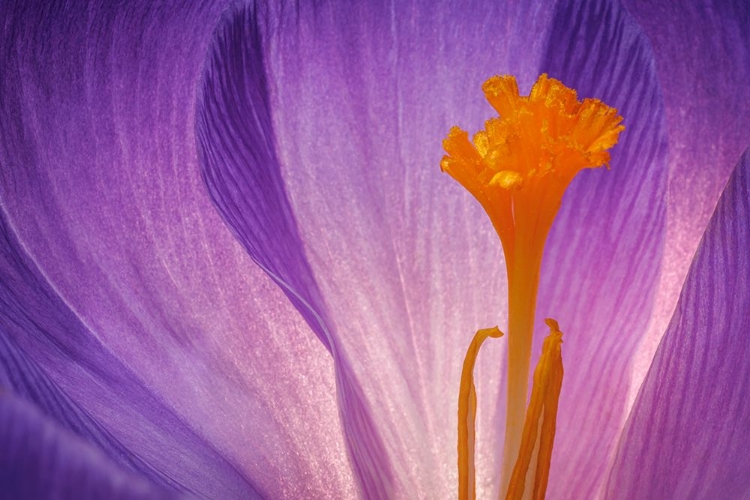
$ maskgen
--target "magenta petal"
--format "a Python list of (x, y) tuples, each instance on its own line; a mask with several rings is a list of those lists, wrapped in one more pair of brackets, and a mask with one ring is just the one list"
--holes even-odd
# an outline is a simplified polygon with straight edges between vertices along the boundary
[(565, 376), (561, 395), (548, 498), (590, 498), (595, 496), (609, 468), (609, 461), (627, 413), (628, 377), (634, 352), (646, 330), (656, 289), (665, 230), (666, 184), (666, 137), (663, 118), (663, 105), (654, 67), (651, 47), (631, 17), (617, 2), (579, 1), (559, 3), (550, 35), (548, 52), (541, 68), (576, 89), (580, 97), (596, 97), (619, 110), (626, 127), (612, 153), (611, 169), (581, 171), (566, 193), (561, 210), (549, 236), (543, 263), (536, 323), (536, 354), (546, 329), (543, 320), (547, 316), (558, 320), (564, 335), (563, 353)]
[(750, 153), (746, 152), (731, 177), (705, 233), (691, 267), (675, 313), (659, 347), (626, 426), (607, 487), (607, 498), (618, 499), (647, 498), (672, 499), (693, 498), (720, 499), (747, 498), (750, 493), (750, 366), (750, 250)]
[(7, 393), (0, 392), (0, 496), (7, 499), (64, 500), (93, 500), (105, 498), (115, 500), (139, 500), (177, 498), (176, 494), (157, 487), (142, 478), (118, 468), (104, 455), (73, 435), (60, 428), (51, 420), (43, 416), (31, 405)]

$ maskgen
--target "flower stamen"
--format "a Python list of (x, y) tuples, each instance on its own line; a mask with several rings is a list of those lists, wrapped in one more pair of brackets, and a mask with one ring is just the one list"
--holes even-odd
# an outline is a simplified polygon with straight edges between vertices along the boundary
[(595, 99), (578, 100), (575, 91), (543, 73), (533, 86), (528, 96), (520, 96), (515, 78), (511, 76), (495, 76), (484, 82), (483, 89), (487, 100), (501, 116), (485, 121), (485, 127), (470, 139), (468, 133), (457, 127), (452, 127), (442, 144), (447, 154), (441, 161), (441, 168), (466, 188), (483, 206), (499, 236), (504, 250), (508, 280), (508, 354), (507, 407), (501, 497), (507, 493), (512, 473), (521, 445), (528, 392), (528, 380), (538, 285), (545, 242), (567, 187), (580, 170), (608, 165), (610, 158), (608, 150), (615, 144), (624, 127), (616, 110)]
[[(519, 454), (511, 478), (506, 500), (520, 500), (524, 498), (524, 492), (527, 483), (533, 485), (532, 500), (542, 500), (545, 496), (549, 474), (556, 424), (557, 411), (563, 376), (563, 368), (561, 351), (562, 335), (557, 322), (552, 319), (545, 319), (551, 333), (544, 341), (541, 355), (534, 373), (534, 382), (525, 421)], [(527, 477), (533, 458), (536, 464), (532, 478)]]
[(499, 338), (504, 334), (496, 327), (478, 330), (468, 349), (463, 364), (458, 403), (458, 456), (459, 500), (475, 500), (475, 488), (474, 453), (475, 444), (476, 396), (475, 386), (473, 380), (473, 371), (478, 353), (483, 343), (488, 337)]

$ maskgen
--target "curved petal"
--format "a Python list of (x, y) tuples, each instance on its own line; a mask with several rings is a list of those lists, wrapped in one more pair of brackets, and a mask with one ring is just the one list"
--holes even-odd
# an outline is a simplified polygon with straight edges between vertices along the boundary
[[(394, 2), (390, 5), (354, 5), (306, 4), (261, 15), (262, 47), (256, 43), (258, 27), (225, 36), (219, 61), (238, 62), (238, 77), (215, 75), (216, 80), (234, 83), (222, 95), (206, 97), (206, 120), (199, 123), (199, 131), (206, 131), (204, 158), (207, 164), (207, 181), (218, 206), (252, 256), (285, 286), (304, 313), (311, 306), (311, 324), (319, 326), (318, 335), (331, 349), (340, 367), (350, 366), (366, 398), (367, 408), (387, 456), (368, 437), (350, 433), (352, 454), (367, 448), (377, 460), (375, 476), (393, 470), (394, 497), (443, 497), (455, 490), (455, 419), (461, 359), (474, 329), (497, 323), (505, 294), (499, 246), (477, 205), (446, 176), (439, 175), (440, 141), (453, 119), (478, 125), (491, 111), (481, 97), (481, 81), (496, 72), (513, 71), (526, 83), (532, 82), (550, 10), (537, 5), (509, 6), (481, 4), (459, 7), (450, 2)], [(494, 439), (487, 439), (479, 455), (485, 471), (480, 489), (491, 489), (496, 469)], [(478, 389), (489, 402), (497, 392), (498, 371), (495, 363), (486, 366)], [(492, 404), (479, 413), (488, 436), (497, 431), (490, 425)], [(534, 43), (522, 43), (530, 32), (538, 37)], [(352, 419), (344, 405), (344, 421)]]
[(664, 94), (665, 112), (670, 145), (669, 158), (670, 175), (667, 219), (668, 223), (665, 251), (653, 322), (639, 354), (632, 387), (637, 389), (645, 376), (654, 353), (671, 317), (689, 266), (706, 225), (736, 160), (750, 141), (750, 113), (744, 112), (750, 99), (750, 3), (713, 0), (698, 2), (663, 2), (656, 0), (623, 0), (654, 46), (656, 69)]
[[(264, 497), (322, 497), (354, 489), (338, 421), (332, 365), (324, 349), (309, 334), (309, 329), (268, 278), (251, 262), (215, 213), (200, 178), (194, 136), (195, 91), (209, 40), (225, 5), (193, 4), (83, 2), (56, 6), (41, 2), (2, 2), (3, 36), (0, 84), (0, 199), (12, 232), (46, 285), (45, 293), (56, 295), (80, 324), (85, 325), (84, 342), (52, 361), (41, 356), (35, 360), (79, 405), (137, 454), (148, 457), (148, 443), (137, 441), (138, 427), (125, 426), (107, 410), (109, 404), (76, 387), (55, 364), (76, 365), (85, 345), (100, 343), (100, 353), (84, 369), (95, 372), (107, 383), (108, 359), (119, 362), (139, 384), (205, 443), (235, 471), (221, 497), (244, 496), (250, 483)], [(50, 343), (71, 344), (63, 327), (50, 332)], [(34, 321), (46, 313), (31, 303), (19, 307)], [(33, 343), (20, 332), (16, 338), (29, 355), (36, 355)], [(207, 481), (195, 490), (221, 491), (222, 485)], [(172, 456), (176, 469), (188, 457)], [(118, 387), (101, 391), (108, 399)], [(245, 486), (236, 489), (237, 476)]]
[(382, 439), (372, 421), (371, 412), (346, 358), (339, 353), (336, 341), (331, 334), (327, 311), (309, 267), (284, 188), (274, 148), (275, 142), (271, 122), (259, 20), (267, 20), (268, 12), (258, 13), (258, 6), (230, 11), (218, 30), (203, 77), (197, 119), (197, 128), (205, 182), (218, 209), (254, 261), (276, 282), (305, 319), (335, 360), (340, 409), (350, 456), (360, 484), (361, 493), (370, 498), (389, 498), (394, 488), (390, 464), (383, 448)]
[(177, 496), (152, 485), (142, 478), (119, 469), (103, 454), (56, 426), (54, 422), (44, 417), (29, 404), (9, 394), (0, 392), (0, 482), (4, 498), (64, 499), (89, 500), (104, 498), (119, 500), (135, 500), (176, 498)]
[(623, 435), (607, 488), (607, 498), (746, 498), (750, 493), (750, 450), (747, 433), (750, 428), (750, 363), (750, 337), (747, 330), (750, 322), (750, 251), (750, 151), (746, 151), (724, 191), (693, 261), (674, 316), (657, 351), (653, 364), (644, 382)]
[[(121, 467), (132, 470), (165, 487), (209, 497), (258, 497), (253, 488), (232, 464), (218, 454), (212, 445), (186, 425), (173, 410), (156, 399), (138, 378), (108, 351), (48, 285), (7, 227), (4, 217), (0, 217), (0, 277), (0, 386), (26, 399), (62, 427), (95, 445)], [(175, 454), (186, 458), (175, 461)]]
[(654, 68), (652, 49), (635, 22), (617, 2), (578, 0), (558, 4), (542, 70), (577, 89), (580, 96), (597, 97), (620, 111), (626, 128), (614, 150), (610, 171), (588, 170), (580, 173), (570, 186), (549, 237), (544, 258), (537, 311), (536, 352), (540, 352), (545, 317), (556, 318), (565, 333), (563, 351), (565, 374), (559, 408), (548, 498), (592, 498), (600, 488), (627, 412), (628, 377), (635, 348), (646, 331), (657, 283), (665, 229), (666, 183), (666, 141), (662, 100)]
[[(626, 112), (631, 130), (611, 174), (585, 176), (573, 189), (579, 199), (561, 214), (561, 228), (554, 233), (543, 303), (579, 332), (601, 331), (603, 322), (615, 328), (611, 337), (582, 334), (567, 347), (575, 361), (596, 350), (601, 358), (571, 370), (573, 401), (588, 401), (604, 394), (612, 397), (613, 417), (594, 434), (605, 442), (595, 457), (605, 463), (625, 415), (615, 402), (624, 400), (627, 382), (609, 392), (604, 384), (624, 376), (639, 335), (628, 337), (621, 332), (645, 329), (658, 268), (664, 223), (665, 147), (661, 103), (648, 45), (621, 7), (580, 3), (561, 5), (547, 37), (552, 11), (539, 5), (470, 7), (399, 2), (393, 5), (334, 6), (319, 4), (274, 12), (260, 29), (263, 43), (233, 53), (232, 58), (254, 69), (244, 72), (246, 88), (226, 88), (221, 107), (230, 123), (222, 124), (243, 139), (241, 143), (220, 142), (233, 134), (216, 133), (204, 157), (211, 169), (207, 177), (218, 206), (256, 260), (312, 307), (325, 326), (319, 336), (349, 361), (373, 411), (373, 421), (383, 441), (388, 461), (395, 475), (394, 487), (413, 496), (443, 495), (455, 489), (455, 399), (462, 357), (473, 330), (502, 321), (506, 293), (499, 245), (480, 209), (460, 187), (436, 172), (441, 152), (438, 145), (453, 119), (477, 127), (491, 112), (481, 97), (480, 82), (494, 73), (513, 72), (527, 88), (540, 67), (581, 88), (582, 94), (603, 97)], [(479, 491), (496, 489), (498, 419), (503, 407), (486, 404), (480, 412)], [(478, 371), (480, 401), (495, 401), (502, 382), (497, 362), (486, 362)], [(571, 260), (588, 259), (597, 273), (558, 275), (553, 269), (571, 270)], [(589, 373), (608, 364), (615, 366), (592, 391), (583, 386)], [(583, 463), (587, 458), (571, 447), (576, 426), (571, 424), (563, 457)], [(593, 491), (607, 466), (603, 464), (589, 479), (578, 491)], [(592, 309), (569, 303), (570, 291), (591, 302)], [(579, 415), (573, 402), (562, 410), (568, 423)], [(276, 229), (278, 241), (264, 248), (260, 238)], [(498, 359), (501, 349), (485, 353), (484, 360)], [(627, 290), (620, 294), (601, 294), (607, 288)], [(573, 29), (579, 16), (587, 30)]]

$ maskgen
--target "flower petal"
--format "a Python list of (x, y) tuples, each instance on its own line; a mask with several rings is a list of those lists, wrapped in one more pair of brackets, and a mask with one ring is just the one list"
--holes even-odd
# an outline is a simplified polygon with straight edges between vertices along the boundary
[(750, 495), (750, 450), (747, 433), (750, 428), (750, 337), (747, 332), (750, 322), (750, 224), (750, 151), (746, 151), (731, 177), (705, 233), (692, 264), (675, 313), (658, 349), (623, 435), (607, 488), (607, 498), (744, 498)]
[(332, 353), (335, 363), (340, 408), (350, 456), (359, 481), (361, 493), (370, 498), (386, 498), (391, 496), (394, 487), (388, 459), (383, 448), (382, 439), (371, 419), (371, 412), (346, 357), (339, 352), (327, 311), (308, 264), (285, 191), (274, 147), (275, 142), (268, 103), (262, 36), (260, 29), (261, 21), (269, 22), (256, 8), (241, 8), (228, 14), (218, 30), (202, 81), (197, 126), (204, 178), (216, 206), (252, 259), (275, 281), (306, 320), (324, 346)]
[[(482, 96), (481, 83), (495, 72), (514, 72), (526, 86), (534, 79), (551, 8), (538, 4), (498, 5), (482, 2), (469, 6), (445, 2), (395, 2), (391, 5), (303, 3), (296, 9), (277, 7), (280, 12), (261, 12), (261, 46), (253, 28), (224, 38), (221, 69), (235, 62), (238, 68), (220, 98), (220, 112), (198, 128), (220, 127), (208, 138), (203, 158), (210, 166), (207, 178), (217, 205), (255, 259), (282, 283), (314, 325), (322, 321), (317, 335), (332, 348), (340, 366), (350, 365), (362, 390), (387, 456), (372, 450), (378, 467), (393, 470), (393, 497), (444, 497), (455, 491), (456, 403), (462, 356), (476, 328), (497, 324), (505, 293), (502, 260), (496, 236), (475, 202), (447, 176), (439, 174), (440, 141), (454, 119), (477, 126), (492, 113)], [(491, 423), (499, 373), (496, 363), (488, 364), (479, 373), (478, 391), (487, 411), (480, 411), (479, 424), (490, 437), (498, 431)], [(480, 449), (481, 490), (491, 490), (498, 468), (493, 437)], [(362, 451), (371, 446), (362, 435), (350, 435), (352, 449)], [(344, 405), (344, 421), (352, 419)]]
[(44, 417), (31, 405), (7, 393), (0, 392), (0, 485), (4, 498), (62, 499), (81, 500), (106, 498), (114, 500), (176, 498), (175, 494), (154, 486), (142, 478), (119, 469), (104, 455), (74, 436), (57, 427), (53, 421)]
[[(355, 491), (339, 425), (332, 365), (327, 354), (273, 283), (253, 264), (214, 211), (200, 178), (194, 134), (196, 88), (211, 36), (225, 6), (202, 3), (170, 6), (146, 1), (139, 3), (68, 4), (56, 7), (46, 2), (1, 2), (2, 38), (0, 92), (0, 198), (10, 229), (44, 288), (84, 328), (79, 346), (72, 342), (63, 326), (50, 331), (49, 344), (63, 344), (69, 349), (50, 360), (41, 355), (33, 360), (79, 405), (134, 453), (208, 497), (252, 496), (250, 485), (264, 497), (318, 497)], [(170, 415), (150, 426), (149, 431), (176, 418), (195, 438), (196, 453), (177, 454), (180, 444), (170, 443), (156, 453), (135, 425), (126, 425), (110, 407), (153, 412), (157, 401)], [(119, 389), (107, 376), (111, 359), (128, 371), (127, 385)], [(18, 309), (38, 323), (49, 311), (22, 301)], [(14, 337), (29, 356), (37, 354), (32, 331)], [(80, 388), (65, 377), (65, 367), (84, 370), (77, 380), (94, 377)], [(206, 471), (224, 471), (208, 481), (200, 474), (183, 477), (204, 461)], [(98, 345), (98, 356), (86, 357), (86, 346)], [(138, 399), (145, 392), (152, 404)], [(80, 358), (91, 364), (78, 368)], [(163, 459), (150, 461), (154, 452)]]
[[(210, 497), (260, 498), (251, 485), (207, 443), (183, 424), (169, 409), (154, 402), (153, 397), (136, 384), (124, 390), (119, 384), (118, 398), (113, 398), (112, 392), (98, 391), (95, 384), (103, 382), (76, 373), (75, 367), (60, 364), (56, 371), (70, 370), (67, 374), (73, 373), (71, 382), (81, 383), (79, 390), (86, 391), (89, 399), (101, 396), (105, 392), (106, 399), (100, 404), (108, 408), (94, 408), (99, 414), (109, 412), (103, 419), (114, 429), (111, 433), (77, 405), (32, 361), (8, 338), (4, 337), (0, 339), (0, 359), (3, 363), (0, 373), (0, 396), (17, 393), (25, 399), (39, 406), (35, 413), (43, 412), (55, 421), (51, 426), (81, 438), (75, 441), (87, 442), (85, 449), (97, 447), (97, 455), (107, 456), (107, 463), (113, 462), (133, 476), (140, 476), (138, 481), (156, 484), (153, 488), (173, 496), (179, 491)], [(48, 474), (57, 475), (57, 471), (33, 468), (46, 466), (43, 461), (35, 462), (29, 457), (32, 462), (25, 464), (27, 478), (44, 477)], [(6, 477), (0, 474), (0, 488), (4, 493), (15, 487), (15, 472)], [(122, 372), (115, 365), (107, 376), (108, 382), (123, 382)], [(56, 488), (60, 485), (49, 483), (45, 487)], [(44, 494), (54, 496), (55, 490), (51, 489)], [(139, 396), (143, 398), (135, 405), (133, 399)], [(176, 455), (184, 458), (179, 461), (174, 460)]]
[[(541, 10), (484, 13), (470, 12), (485, 23), (454, 13), (408, 5), (380, 10), (374, 7), (333, 8), (323, 5), (309, 11), (303, 8), (270, 25), (266, 61), (275, 138), (289, 198), (305, 245), (306, 257), (333, 323), (328, 331), (341, 342), (344, 352), (354, 352), (366, 395), (380, 408), (378, 428), (398, 428), (401, 442), (384, 437), (392, 461), (408, 466), (396, 470), (398, 481), (419, 494), (451, 489), (452, 454), (454, 409), (451, 401), (465, 340), (460, 333), (497, 321), (498, 298), (504, 295), (501, 263), (495, 239), (477, 208), (430, 171), (429, 145), (447, 131), (448, 100), (456, 103), (452, 116), (479, 123), (488, 114), (480, 98), (467, 100), (464, 82), (505, 71), (520, 72), (521, 81), (531, 81), (541, 55), (537, 45), (512, 54), (487, 49), (486, 40), (508, 38), (501, 46), (512, 47), (522, 38), (542, 39), (549, 12)], [(553, 263), (568, 262), (584, 254), (610, 275), (603, 281), (590, 274), (569, 288), (581, 291), (623, 286), (625, 273), (635, 273), (640, 284), (625, 296), (597, 296), (592, 303), (598, 308), (582, 319), (583, 307), (561, 305), (557, 310), (575, 326), (589, 332), (616, 313), (614, 341), (571, 342), (573, 357), (583, 358), (593, 348), (601, 355), (599, 368), (616, 359), (612, 380), (623, 374), (639, 337), (616, 335), (632, 327), (644, 331), (655, 280), (663, 226), (665, 169), (660, 169), (665, 153), (661, 103), (647, 45), (621, 8), (573, 4), (561, 9), (554, 34), (573, 40), (574, 65), (552, 36), (546, 69), (555, 72), (554, 59), (567, 63), (562, 79), (580, 85), (584, 94), (604, 97), (635, 117), (625, 155), (615, 165), (621, 172), (604, 181), (580, 181), (578, 189), (589, 211), (562, 215), (562, 227), (579, 235), (574, 244), (551, 259)], [(600, 459), (605, 462), (625, 414), (624, 408), (601, 428)], [(587, 370), (573, 370), (574, 400), (592, 396), (582, 385)], [(570, 17), (582, 13), (590, 29), (576, 40)], [(563, 300), (565, 280), (556, 280), (546, 301)], [(618, 78), (630, 85), (618, 91), (593, 85)], [(604, 46), (598, 59), (582, 50), (594, 41)], [(606, 466), (601, 466), (583, 488), (594, 489)], [(462, 42), (454, 47), (440, 27), (445, 25)], [(599, 233), (603, 246), (591, 245), (585, 236)], [(610, 395), (624, 399), (628, 384), (622, 384)], [(596, 31), (604, 10), (608, 30)], [(497, 373), (480, 378), (497, 387)], [(571, 242), (553, 234), (560, 249)], [(646, 234), (627, 235), (634, 228), (645, 228)], [(566, 417), (575, 416), (575, 404), (569, 405)], [(624, 230), (624, 236), (610, 234), (613, 227)], [(492, 466), (493, 454), (479, 458)], [(421, 491), (420, 480), (435, 485)], [(522, 66), (513, 56), (527, 55)], [(583, 75), (577, 75), (586, 61), (590, 64)], [(484, 479), (483, 487), (492, 489), (492, 481)], [(608, 51), (617, 54), (599, 63)], [(635, 208), (635, 212), (624, 216), (621, 210)], [(505, 19), (508, 24), (494, 25), (495, 19)], [(617, 264), (624, 255), (633, 261)], [(599, 385), (592, 395), (606, 391)], [(244, 215), (263, 213), (256, 208)]]
[(542, 70), (577, 89), (580, 97), (596, 97), (619, 110), (626, 128), (612, 154), (611, 171), (590, 170), (580, 173), (570, 186), (549, 237), (543, 263), (537, 312), (534, 352), (539, 352), (545, 328), (544, 317), (556, 318), (565, 334), (563, 349), (565, 375), (560, 400), (548, 498), (591, 498), (596, 494), (608, 470), (608, 464), (627, 413), (628, 376), (635, 349), (646, 330), (656, 288), (665, 229), (666, 185), (666, 136), (663, 117), (663, 105), (654, 67), (651, 47), (631, 17), (617, 2), (578, 0), (558, 4)]
[[(185, 424), (174, 410), (158, 400), (139, 379), (109, 352), (48, 285), (8, 228), (4, 217), (0, 217), (0, 239), (4, 244), (0, 253), (0, 305), (0, 387), (24, 398), (64, 428), (95, 445), (119, 465), (168, 488), (209, 497), (258, 497), (257, 493), (231, 462), (220, 456), (211, 444)], [(175, 455), (187, 458), (175, 461)]]
[(637, 1), (625, 0), (625, 5), (637, 20), (655, 48), (656, 69), (663, 91), (670, 147), (669, 156), (670, 175), (668, 205), (668, 226), (657, 303), (648, 337), (640, 350), (634, 375), (634, 388), (639, 387), (661, 338), (674, 311), (678, 296), (699, 241), (735, 163), (750, 140), (750, 113), (742, 112), (750, 101), (750, 66), (748, 62), (750, 42), (750, 3), (717, 1), (685, 2)]

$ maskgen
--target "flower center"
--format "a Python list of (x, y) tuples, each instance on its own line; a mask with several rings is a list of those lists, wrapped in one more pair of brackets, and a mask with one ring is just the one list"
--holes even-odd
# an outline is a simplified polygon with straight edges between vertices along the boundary
[[(515, 78), (511, 76), (495, 76), (482, 85), (486, 98), (500, 116), (486, 121), (484, 129), (476, 133), (470, 142), (468, 133), (455, 126), (442, 143), (447, 155), (441, 160), (441, 168), (465, 187), (483, 206), (498, 234), (505, 254), (509, 300), (508, 345), (507, 407), (501, 495), (507, 498), (544, 498), (555, 429), (555, 417), (562, 378), (561, 333), (555, 321), (547, 320), (551, 330), (534, 376), (534, 388), (527, 413), (528, 381), (537, 292), (544, 246), (550, 228), (559, 209), (565, 189), (580, 170), (609, 164), (609, 150), (615, 144), (624, 127), (616, 110), (595, 99), (578, 100), (574, 90), (543, 74), (537, 80), (528, 96), (520, 96)], [(474, 498), (473, 459), (468, 466), (465, 458), (473, 454), (473, 422), (476, 397), (470, 375), (462, 378), (459, 414), (459, 498)], [(488, 336), (498, 337), (501, 332), (491, 329), (479, 331), (467, 354), (464, 371), (473, 364), (482, 341)], [(461, 400), (469, 394), (469, 412), (461, 415)], [(468, 417), (471, 426), (463, 427)]]

